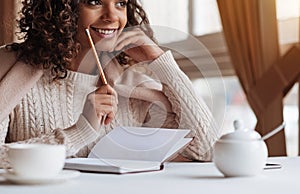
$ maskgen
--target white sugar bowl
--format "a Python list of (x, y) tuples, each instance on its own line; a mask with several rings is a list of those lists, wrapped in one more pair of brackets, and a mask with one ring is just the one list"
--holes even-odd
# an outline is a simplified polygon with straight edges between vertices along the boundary
[(222, 172), (226, 177), (243, 176), (252, 176), (260, 174), (262, 172), (267, 160), (268, 152), (267, 147), (264, 141), (262, 140), (260, 135), (255, 131), (246, 129), (241, 126), (240, 122), (235, 121), (235, 131), (231, 133), (222, 136), (216, 143), (214, 147), (214, 156), (213, 161), (220, 172)]

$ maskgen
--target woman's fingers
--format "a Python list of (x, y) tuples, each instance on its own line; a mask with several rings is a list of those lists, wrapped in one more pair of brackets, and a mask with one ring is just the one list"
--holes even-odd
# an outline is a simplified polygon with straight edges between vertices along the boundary
[(105, 119), (104, 122), (105, 125), (109, 124), (114, 118), (116, 114), (117, 110), (117, 108), (116, 104), (111, 105), (97, 104), (95, 108), (96, 112), (97, 112), (97, 116), (101, 122), (104, 118)]
[(157, 58), (164, 53), (162, 49), (147, 36), (141, 29), (137, 28), (134, 29), (129, 31), (124, 32), (119, 36), (114, 48), (115, 51), (122, 51), (124, 52), (136, 61), (139, 62), (147, 61), (156, 59)]
[(115, 42), (115, 47), (121, 42), (131, 37), (139, 36), (144, 35), (146, 34), (140, 29), (136, 28), (133, 29), (127, 30), (125, 30), (119, 35), (116, 43)]
[(93, 100), (94, 99), (96, 105), (98, 104), (109, 105), (113, 105), (118, 103), (118, 101), (116, 97), (117, 96), (106, 94), (94, 94)]
[(119, 36), (114, 48), (116, 50), (114, 51), (119, 51), (129, 46), (139, 46), (147, 44), (154, 44), (154, 42), (147, 36), (146, 36), (144, 32), (139, 29), (135, 29), (133, 30), (124, 32)]
[(119, 51), (130, 48), (141, 46), (146, 44), (146, 41), (142, 39), (145, 39), (139, 35), (134, 35), (127, 37), (128, 38), (121, 40), (123, 41), (118, 41), (118, 42), (115, 47), (115, 51)]
[(100, 94), (105, 94), (114, 96), (115, 99), (117, 104), (118, 104), (118, 96), (116, 91), (109, 85), (104, 85), (100, 87), (95, 91), (96, 96)]
[(105, 119), (104, 122), (105, 125), (109, 124), (114, 118), (116, 113), (116, 111), (115, 107), (110, 106), (106, 105), (100, 105), (96, 108), (97, 116), (101, 122), (104, 118)]
[(97, 117), (100, 119), (102, 119), (102, 117), (106, 115), (111, 114), (111, 116), (115, 116), (115, 110), (113, 106), (105, 105), (97, 105), (95, 108), (97, 113)]
[(107, 85), (103, 85), (97, 89), (93, 95), (94, 95), (93, 100), (94, 98), (94, 107), (96, 111), (98, 117), (100, 121), (105, 117), (104, 125), (105, 124), (106, 125), (110, 123), (114, 118), (117, 111), (118, 97), (116, 92), (111, 86)]
[(105, 119), (104, 122), (105, 125), (109, 124), (114, 118), (115, 117), (115, 113), (114, 115), (111, 111), (111, 113), (107, 114)]

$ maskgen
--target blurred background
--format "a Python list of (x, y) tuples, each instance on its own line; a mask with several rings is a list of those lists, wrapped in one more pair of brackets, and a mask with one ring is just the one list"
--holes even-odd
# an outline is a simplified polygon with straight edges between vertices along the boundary
[[(217, 2), (216, 0), (174, 0), (170, 1), (152, 0), (151, 1), (141, 0), (148, 13), (151, 21), (151, 24), (170, 27), (194, 36), (206, 47), (218, 66), (218, 68), (202, 68), (205, 78), (201, 77), (201, 75), (185, 61), (178, 57), (177, 60), (184, 71), (192, 80), (198, 95), (203, 97), (209, 105), (211, 97), (205, 79), (217, 84), (224, 84), (226, 95), (224, 100), (224, 89), (222, 87), (214, 87), (213, 90), (219, 90), (215, 93), (220, 93), (218, 101), (225, 102), (225, 114), (223, 115), (223, 106), (219, 107), (219, 110), (224, 117), (223, 123), (218, 122), (224, 133), (233, 130), (233, 121), (236, 119), (242, 119), (246, 127), (254, 130), (257, 120), (248, 102), (231, 62), (224, 37), (222, 24)], [(276, 14), (278, 30), (278, 40), (280, 45), (281, 53), (283, 53), (293, 44), (299, 42), (299, 15), (300, 7), (299, 0), (276, 0)], [(290, 157), (298, 155), (298, 87), (297, 82), (284, 98), (284, 119), (286, 123), (285, 133), (287, 142), (287, 153)], [(182, 42), (186, 37), (182, 36), (178, 36), (174, 33), (164, 37), (161, 41), (170, 45)], [(210, 65), (205, 64), (205, 56), (198, 53), (201, 62), (197, 63), (205, 67)], [(208, 63), (213, 62), (210, 58)], [(223, 80), (223, 83), (219, 80)]]

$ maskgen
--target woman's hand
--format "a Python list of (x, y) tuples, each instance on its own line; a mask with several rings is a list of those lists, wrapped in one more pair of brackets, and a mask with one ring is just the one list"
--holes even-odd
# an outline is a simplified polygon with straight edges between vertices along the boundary
[(123, 33), (119, 36), (114, 48), (115, 51), (122, 51), (124, 52), (136, 61), (139, 62), (147, 61), (151, 61), (157, 58), (165, 52), (155, 43), (139, 28), (134, 28), (127, 31), (121, 32)]
[(109, 124), (114, 118), (117, 111), (118, 99), (117, 93), (116, 92), (111, 86), (107, 85), (104, 85), (100, 87), (94, 92), (90, 93), (87, 97), (83, 110), (83, 115), (89, 122), (95, 130), (99, 129), (102, 123), (102, 120), (105, 119), (104, 122), (105, 125)]

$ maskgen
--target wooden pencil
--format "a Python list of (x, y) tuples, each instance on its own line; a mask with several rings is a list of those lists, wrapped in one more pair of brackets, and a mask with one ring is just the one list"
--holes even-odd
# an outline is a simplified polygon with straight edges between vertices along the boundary
[(86, 33), (88, 37), (90, 45), (92, 49), (92, 51), (95, 57), (98, 69), (100, 73), (100, 77), (102, 81), (103, 84), (106, 85), (107, 85), (107, 81), (103, 70), (99, 59), (98, 56), (94, 43), (91, 36), (88, 27), (86, 30)]

